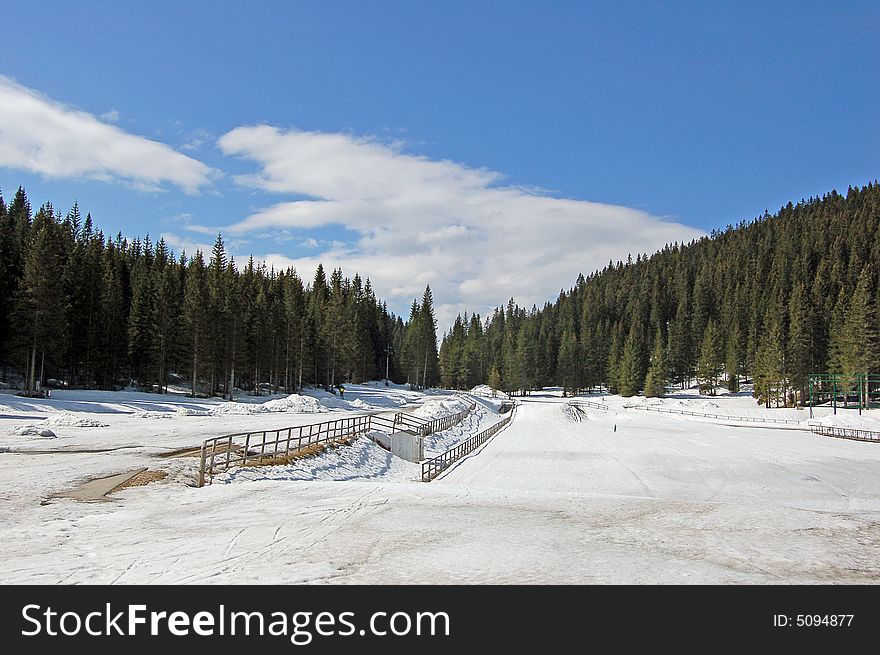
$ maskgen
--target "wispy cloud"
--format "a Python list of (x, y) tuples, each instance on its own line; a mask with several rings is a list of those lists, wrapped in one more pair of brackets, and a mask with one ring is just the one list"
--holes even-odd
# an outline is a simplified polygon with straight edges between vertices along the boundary
[(291, 265), (306, 273), (319, 262), (371, 276), (376, 288), (402, 308), (430, 282), (438, 302), (438, 318), (443, 325), (463, 309), (485, 310), (514, 296), (523, 304), (541, 303), (554, 297), (561, 287), (573, 284), (578, 272), (590, 272), (630, 253), (651, 252), (669, 242), (687, 240), (703, 235), (699, 230), (660, 219), (646, 212), (625, 207), (556, 197), (538, 191), (503, 186), (501, 173), (406, 153), (401, 145), (342, 134), (287, 130), (262, 125), (235, 129), (218, 139), (222, 153), (255, 162), (255, 172), (234, 178), (243, 186), (297, 198), (267, 206), (223, 230), (229, 234), (264, 233), (270, 230), (307, 230), (329, 225), (342, 225), (358, 233), (352, 243), (327, 245), (323, 251), (307, 257), (291, 258), (283, 253), (266, 254), (267, 259), (280, 266)]
[(109, 181), (121, 181), (141, 190), (158, 191), (167, 183), (176, 186), (188, 193), (193, 193), (210, 184), (210, 178), (217, 173), (203, 163), (176, 151), (168, 145), (129, 133), (107, 122), (119, 118), (115, 110), (103, 115), (103, 121), (91, 114), (57, 102), (0, 75), (0, 166), (32, 172), (51, 178), (82, 178)]
[(208, 131), (202, 128), (198, 128), (181, 134), (185, 142), (179, 147), (183, 150), (190, 152), (198, 149), (210, 142), (213, 143), (215, 137)]
[(117, 109), (112, 109), (108, 111), (99, 115), (99, 117), (102, 121), (112, 123), (117, 123), (120, 119), (120, 115)]

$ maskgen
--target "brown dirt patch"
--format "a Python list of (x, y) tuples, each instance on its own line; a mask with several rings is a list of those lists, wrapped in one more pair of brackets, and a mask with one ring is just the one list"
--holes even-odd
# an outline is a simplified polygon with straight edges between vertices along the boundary
[(125, 489), (133, 487), (144, 486), (153, 482), (162, 480), (168, 477), (168, 473), (160, 470), (145, 470), (135, 475), (123, 483), (112, 489), (109, 493), (113, 493)]

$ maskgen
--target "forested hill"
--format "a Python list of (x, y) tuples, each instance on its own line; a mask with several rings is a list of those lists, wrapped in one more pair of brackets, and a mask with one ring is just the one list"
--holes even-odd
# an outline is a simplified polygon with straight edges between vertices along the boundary
[(577, 281), (577, 285), (540, 309), (525, 310), (511, 302), (484, 322), (465, 316), (456, 321), (443, 340), (440, 356), (443, 381), (449, 386), (466, 387), (484, 376), (510, 392), (557, 384), (573, 391), (603, 384), (624, 395), (661, 395), (665, 384), (688, 385), (697, 379), (708, 394), (720, 383), (736, 388), (743, 375), (755, 379), (756, 395), (768, 403), (780, 402), (805, 386), (809, 372), (880, 372), (877, 301), (880, 256), (880, 188), (876, 181), (867, 186), (787, 205), (776, 213), (734, 226), (692, 243), (669, 245), (655, 255), (613, 265)]
[(250, 261), (240, 268), (227, 253), (219, 234), (211, 253), (175, 256), (162, 240), (107, 238), (94, 226), (90, 214), (83, 219), (77, 204), (63, 216), (47, 203), (33, 214), (25, 191), (20, 188), (8, 205), (0, 194), (0, 384), (32, 391), (52, 378), (67, 386), (115, 388), (133, 383), (142, 389), (164, 391), (170, 379), (191, 388), (193, 393), (223, 393), (228, 396), (233, 388), (293, 391), (306, 383), (327, 385), (385, 377), (386, 370), (392, 380), (434, 385), (439, 381), (436, 328), (430, 287), (419, 302), (414, 301), (409, 322), (393, 315), (375, 295), (369, 279), (344, 277), (341, 269), (334, 270), (328, 279), (320, 265), (309, 285), (294, 270), (276, 271)]

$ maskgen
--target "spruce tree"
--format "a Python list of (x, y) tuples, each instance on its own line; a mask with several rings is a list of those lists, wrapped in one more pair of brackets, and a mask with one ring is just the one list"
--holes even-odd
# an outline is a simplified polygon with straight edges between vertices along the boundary
[(725, 359), (726, 385), (730, 393), (737, 393), (739, 390), (739, 378), (741, 370), (740, 339), (740, 331), (738, 325), (734, 324), (733, 329), (728, 338)]
[(497, 391), (503, 388), (503, 384), (501, 375), (497, 367), (493, 366), (490, 370), (487, 383), (489, 387), (491, 387), (493, 391), (493, 397), (495, 397)]
[(803, 283), (797, 283), (790, 297), (788, 307), (788, 315), (789, 335), (785, 345), (785, 361), (787, 377), (792, 387), (796, 392), (797, 403), (803, 404), (806, 393), (808, 376), (813, 370), (812, 362), (813, 354), (813, 321), (814, 311), (810, 304), (807, 292)]
[(189, 269), (184, 292), (183, 315), (185, 323), (191, 357), (191, 396), (196, 398), (199, 373), (199, 364), (207, 350), (210, 331), (208, 306), (209, 298), (207, 276), (207, 272), (201, 251), (197, 251), (189, 263)]
[(706, 326), (702, 343), (698, 367), (698, 375), (700, 379), (700, 390), (702, 394), (716, 395), (719, 378), (724, 368), (724, 356), (719, 331), (714, 319), (710, 319)]
[(14, 313), (19, 338), (24, 348), (25, 358), (22, 369), (27, 371), (26, 388), (28, 393), (35, 394), (37, 383), (43, 384), (46, 361), (52, 364), (61, 348), (65, 328), (64, 293), (62, 284), (63, 254), (60, 230), (49, 207), (45, 206), (34, 217), (33, 224), (26, 233), (30, 240), (28, 245)]
[(426, 286), (419, 312), (419, 344), (424, 353), (424, 358), (422, 367), (423, 375), (421, 386), (428, 387), (438, 385), (440, 380), (436, 329), (437, 325), (433, 307), (433, 297), (430, 286)]
[(581, 387), (581, 365), (582, 361), (577, 336), (574, 332), (573, 327), (569, 326), (562, 334), (559, 350), (556, 378), (563, 387), (564, 395), (576, 396)]
[(771, 312), (766, 319), (768, 326), (762, 335), (756, 356), (753, 395), (757, 400), (768, 408), (773, 404), (778, 407), (784, 400), (785, 392), (783, 334), (781, 318), (779, 312)]
[(650, 358), (649, 368), (644, 383), (644, 395), (647, 397), (661, 397), (665, 395), (669, 366), (666, 351), (666, 341), (663, 336), (662, 332), (659, 328), (656, 333), (654, 344)]
[(645, 378), (640, 369), (641, 354), (639, 350), (639, 340), (635, 329), (631, 329), (624, 344), (620, 362), (618, 383), (619, 387), (619, 394), (624, 397), (630, 397), (636, 395), (640, 390)]

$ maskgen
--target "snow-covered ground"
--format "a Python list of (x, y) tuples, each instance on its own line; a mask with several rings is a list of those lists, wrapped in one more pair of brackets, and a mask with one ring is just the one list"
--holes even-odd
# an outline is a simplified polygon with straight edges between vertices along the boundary
[[(223, 432), (310, 422), (358, 410), (327, 405), (359, 400), (373, 407), (394, 408), (430, 397), (380, 385), (365, 385), (363, 393), (346, 386), (345, 398), (313, 396), (329, 413), (262, 412), (234, 415), (211, 413), (220, 402), (124, 393), (80, 392), (84, 396), (37, 401), (0, 397), (0, 444), (17, 452), (0, 452), (0, 528), (5, 582), (184, 583), (188, 582), (515, 583), (733, 583), (824, 582), (867, 583), (880, 581), (880, 444), (846, 441), (781, 427), (728, 425), (693, 417), (638, 411), (624, 406), (645, 400), (593, 396), (586, 399), (606, 403), (611, 411), (584, 410), (574, 422), (558, 392), (523, 397), (513, 423), (432, 483), (415, 482), (418, 465), (398, 461), (366, 438), (284, 466), (234, 471), (202, 490), (187, 486), (194, 458), (165, 459), (157, 455)], [(146, 465), (170, 472), (166, 480), (114, 493), (108, 502), (40, 501), (80, 480)], [(706, 399), (687, 392), (659, 402), (696, 411), (778, 417), (805, 410), (764, 410), (744, 395)], [(478, 409), (458, 426), (436, 437), (433, 449), (466, 437), (501, 418), (492, 409), (499, 399), (479, 398)], [(57, 438), (9, 434), (18, 425), (40, 425), (54, 416)], [(108, 427), (74, 427), (68, 414), (104, 423)], [(874, 410), (845, 420), (879, 424)], [(140, 417), (143, 412), (166, 414), (171, 418)]]

